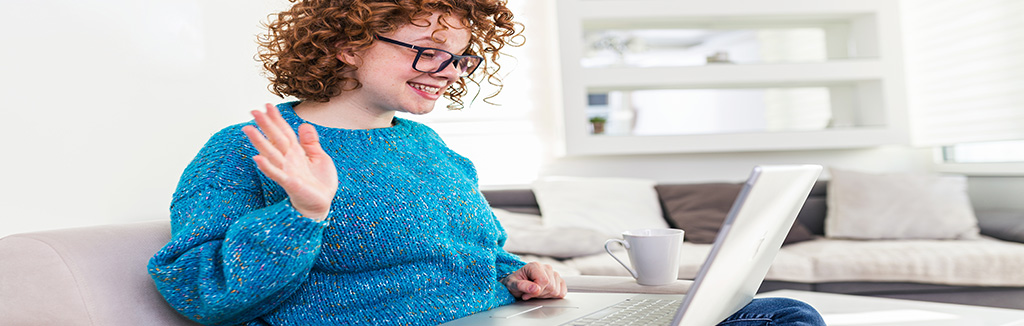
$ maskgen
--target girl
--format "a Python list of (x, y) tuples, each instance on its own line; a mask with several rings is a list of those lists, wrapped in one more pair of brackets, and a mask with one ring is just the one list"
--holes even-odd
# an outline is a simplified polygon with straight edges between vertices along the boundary
[(302, 101), (266, 107), (266, 112), (252, 111), (256, 121), (225, 128), (213, 136), (183, 173), (172, 202), (172, 241), (153, 257), (148, 268), (161, 293), (180, 313), (203, 324), (435, 324), (522, 299), (563, 297), (567, 287), (550, 267), (535, 263), (527, 264), (502, 249), (504, 234), (478, 189), (473, 163), (449, 149), (429, 127), (396, 117), (394, 112), (429, 113), (441, 95), (459, 103), (470, 75), (496, 83), (494, 59), (516, 33), (511, 12), (498, 0), (421, 1), (313, 0), (296, 2), (290, 10), (280, 13), (261, 42), (264, 67), (271, 73), (272, 89), (278, 95), (293, 95)]
[[(184, 316), (207, 325), (237, 325), (437, 324), (519, 300), (565, 297), (566, 287), (560, 276), (548, 265), (526, 263), (502, 249), (505, 235), (478, 188), (473, 163), (447, 148), (435, 132), (424, 125), (394, 116), (396, 112), (427, 114), (442, 95), (459, 105), (467, 83), (486, 81), (500, 87), (496, 58), (518, 33), (504, 0), (292, 0), (295, 4), (268, 24), (269, 33), (261, 39), (261, 54), (274, 94), (294, 96), (300, 100), (252, 112), (254, 121), (225, 128), (212, 137), (183, 173), (171, 203), (172, 240), (150, 260), (149, 271), (163, 297)], [(763, 307), (748, 309), (764, 321)]]

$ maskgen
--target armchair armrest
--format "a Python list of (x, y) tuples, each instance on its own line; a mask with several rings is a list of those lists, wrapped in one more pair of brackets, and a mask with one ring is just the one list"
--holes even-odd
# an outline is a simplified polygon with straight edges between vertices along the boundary
[(616, 293), (634, 293), (657, 294), (685, 294), (689, 289), (694, 281), (690, 280), (678, 280), (668, 285), (656, 286), (651, 286), (639, 285), (632, 277), (614, 276), (584, 276), (564, 276), (563, 278), (566, 283), (569, 292), (593, 292)]
[(146, 264), (151, 256), (167, 243), (170, 237), (170, 223), (166, 221), (152, 221), (15, 234), (0, 239), (0, 324), (7, 325), (199, 325), (178, 314), (160, 295), (148, 273)]
[(1003, 240), (1024, 243), (1024, 212), (1000, 211), (978, 211), (976, 214), (979, 224), (981, 234)]

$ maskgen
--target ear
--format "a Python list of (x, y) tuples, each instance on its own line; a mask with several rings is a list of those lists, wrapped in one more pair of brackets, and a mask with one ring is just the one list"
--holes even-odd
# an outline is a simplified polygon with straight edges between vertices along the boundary
[(346, 64), (354, 67), (358, 67), (361, 63), (361, 59), (355, 52), (350, 49), (342, 49), (336, 56), (338, 60)]

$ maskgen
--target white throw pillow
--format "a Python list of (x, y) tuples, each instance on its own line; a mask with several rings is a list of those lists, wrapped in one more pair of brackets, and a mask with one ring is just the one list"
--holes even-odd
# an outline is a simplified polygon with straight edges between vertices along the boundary
[(849, 171), (832, 168), (827, 194), (828, 213), (825, 222), (825, 235), (832, 238), (869, 239), (975, 239), (979, 237), (979, 228), (967, 192), (966, 177), (958, 175), (911, 174), (907, 173), (872, 174)]
[(560, 258), (569, 258), (595, 254), (603, 251), (603, 244), (608, 238), (605, 234), (586, 228), (556, 227), (544, 227), (539, 215), (516, 213), (501, 209), (493, 209), (496, 217), (507, 233), (507, 238), (504, 249), (509, 252), (519, 254), (528, 254)]
[(608, 236), (618, 238), (623, 231), (641, 228), (669, 228), (663, 216), (654, 181), (641, 179), (614, 178), (546, 177), (533, 183), (533, 190), (543, 217), (544, 225), (554, 227), (589, 228), (603, 233)]

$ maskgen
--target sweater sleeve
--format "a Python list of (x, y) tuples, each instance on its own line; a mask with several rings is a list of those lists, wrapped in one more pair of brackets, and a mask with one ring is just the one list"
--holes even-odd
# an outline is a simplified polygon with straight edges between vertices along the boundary
[(501, 280), (526, 265), (517, 255), (508, 252), (503, 249), (506, 241), (507, 241), (507, 234), (501, 225), (493, 215), (492, 216), (495, 220), (494, 222), (500, 234), (498, 242), (498, 251), (496, 255), (495, 266), (497, 274), (497, 279)]
[(172, 234), (171, 241), (150, 259), (148, 270), (158, 290), (173, 307), (186, 317), (206, 325), (226, 325), (244, 323), (269, 312), (294, 293), (305, 280), (318, 254), (326, 222), (317, 222), (302, 216), (292, 208), (287, 197), (266, 207), (257, 186), (248, 186), (249, 181), (234, 175), (244, 165), (231, 159), (224, 160), (224, 156), (209, 155), (220, 151), (204, 149), (184, 174), (171, 206)]

